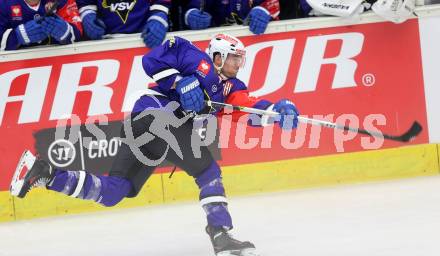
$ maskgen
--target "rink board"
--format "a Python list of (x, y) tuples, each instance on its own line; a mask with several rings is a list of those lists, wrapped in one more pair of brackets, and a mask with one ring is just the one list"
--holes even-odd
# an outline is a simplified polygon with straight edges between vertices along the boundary
[[(348, 153), (318, 157), (231, 166), (223, 167), (223, 177), (228, 196), (240, 195), (283, 190), (335, 185), (342, 184), (411, 177), (435, 175), (439, 175), (439, 145), (430, 144), (371, 151)], [(10, 197), (9, 192), (0, 192), (0, 222), (77, 213), (126, 208), (190, 200), (195, 201), (198, 197), (198, 190), (192, 178), (178, 170), (170, 180), (167, 173), (159, 173), (152, 176), (138, 196), (132, 199), (125, 199), (115, 207), (107, 208), (95, 203), (72, 198), (49, 191), (41, 189), (32, 190), (25, 200)]]
[[(234, 145), (222, 151), (221, 165), (228, 196), (292, 189), (431, 175), (439, 174), (440, 145), (440, 124), (438, 92), (440, 50), (438, 33), (431, 32), (439, 29), (440, 7), (423, 7), (418, 16), (400, 25), (391, 24), (370, 13), (363, 15), (360, 24), (351, 24), (338, 18), (321, 18), (274, 22), (270, 24), (266, 34), (257, 37), (250, 34), (247, 28), (242, 26), (169, 34), (183, 36), (199, 47), (206, 47), (209, 37), (219, 32), (227, 32), (240, 37), (247, 48), (247, 66), (240, 78), (250, 85), (251, 93), (274, 101), (282, 97), (293, 97), (302, 114), (329, 117), (331, 122), (348, 121), (364, 122), (391, 134), (402, 134), (415, 119), (424, 127), (423, 133), (404, 147), (400, 143), (387, 141), (376, 151), (365, 149), (362, 144), (367, 138), (360, 136), (344, 141), (337, 141), (337, 133), (330, 129), (318, 133), (312, 128), (299, 127), (295, 133), (303, 135), (302, 145), (292, 150), (282, 149), (280, 130), (275, 130), (272, 147), (243, 150)], [(1, 161), (0, 196), (0, 222), (105, 210), (109, 209), (94, 203), (71, 198), (41, 189), (33, 190), (25, 200), (12, 198), (7, 190), (16, 162), (24, 148), (33, 148), (42, 156), (49, 157), (53, 145), (59, 146), (52, 137), (58, 122), (72, 115), (69, 129), (79, 128), (79, 134), (86, 134), (85, 124), (95, 122), (100, 114), (108, 116), (109, 127), (99, 127), (106, 133), (108, 140), (93, 140), (91, 144), (105, 145), (109, 155), (113, 152), (111, 146), (117, 129), (111, 126), (120, 121), (138, 96), (144, 93), (153, 81), (145, 75), (139, 62), (146, 50), (138, 34), (125, 37), (58, 47), (45, 47), (0, 54), (0, 105), (7, 106), (0, 110)], [(198, 191), (192, 179), (178, 170), (170, 180), (167, 172), (162, 170), (152, 176), (137, 198), (125, 200), (112, 209), (116, 209), (198, 199)], [(93, 159), (97, 154), (96, 148), (83, 153), (80, 139), (72, 148), (78, 152), (67, 167), (71, 170), (98, 170), (104, 174), (111, 162), (110, 157)], [(78, 87), (95, 82), (99, 82), (93, 93), (79, 92)], [(261, 129), (248, 130), (247, 138), (261, 138)], [(307, 57), (317, 57), (323, 66), (312, 66), (316, 61)], [(230, 138), (237, 138), (237, 133), (233, 130)], [(387, 120), (386, 124), (380, 124), (381, 117)], [(322, 57), (311, 54), (322, 51)], [(329, 65), (322, 61), (333, 58)], [(380, 118), (372, 122), (371, 116)], [(74, 114), (80, 120), (72, 120)]]

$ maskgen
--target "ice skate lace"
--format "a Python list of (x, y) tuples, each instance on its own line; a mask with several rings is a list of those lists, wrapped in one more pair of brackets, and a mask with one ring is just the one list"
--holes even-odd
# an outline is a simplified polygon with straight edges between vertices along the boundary
[(41, 187), (44, 186), (50, 182), (50, 178), (46, 177), (40, 177), (37, 181), (32, 184), (31, 185), (29, 189), (30, 191), (33, 188), (37, 187)]

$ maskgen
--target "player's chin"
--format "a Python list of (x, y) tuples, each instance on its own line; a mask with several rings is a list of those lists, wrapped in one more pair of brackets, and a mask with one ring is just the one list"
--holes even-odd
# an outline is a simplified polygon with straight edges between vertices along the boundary
[(235, 78), (237, 76), (238, 72), (238, 70), (236, 71), (230, 72), (230, 75), (229, 73), (228, 77), (233, 78)]

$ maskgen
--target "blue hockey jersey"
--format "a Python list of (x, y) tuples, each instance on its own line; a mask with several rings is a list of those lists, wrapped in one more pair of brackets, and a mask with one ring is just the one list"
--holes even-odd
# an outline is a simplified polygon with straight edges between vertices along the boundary
[[(176, 80), (182, 77), (193, 75), (199, 80), (201, 88), (204, 92), (206, 100), (210, 100), (220, 102), (264, 109), (268, 108), (272, 103), (266, 100), (250, 97), (246, 85), (237, 78), (223, 79), (218, 75), (214, 65), (209, 56), (184, 38), (174, 37), (167, 41), (162, 45), (153, 49), (143, 57), (142, 62), (145, 71), (158, 85), (152, 89), (166, 96), (167, 101), (179, 101), (179, 95), (173, 87)], [(143, 96), (135, 105), (133, 112), (140, 112), (147, 108), (156, 106), (149, 96)], [(219, 111), (217, 110), (206, 108), (205, 112), (215, 113)], [(243, 113), (234, 113), (236, 118)]]
[[(37, 6), (33, 7), (27, 4), (25, 0), (10, 0), (4, 1), (0, 4), (0, 37), (1, 39), (0, 50), (17, 50), (20, 46), (17, 37), (14, 31), (15, 28), (22, 24), (34, 19), (38, 19), (45, 16), (47, 9), (53, 4), (53, 0), (40, 0), (40, 2)], [(81, 22), (76, 4), (74, 0), (58, 0), (58, 4), (56, 14), (69, 23), (71, 29), (70, 33), (71, 33), (70, 37), (72, 41), (77, 41), (81, 38), (82, 30)], [(38, 44), (49, 44), (54, 42), (49, 38)]]
[(98, 18), (102, 19), (106, 27), (106, 34), (124, 33), (136, 33), (141, 32), (148, 18), (153, 14), (160, 11), (168, 14), (171, 3), (171, 0), (76, 0), (79, 8), (80, 13), (82, 18), (90, 12), (94, 12), (97, 13)]

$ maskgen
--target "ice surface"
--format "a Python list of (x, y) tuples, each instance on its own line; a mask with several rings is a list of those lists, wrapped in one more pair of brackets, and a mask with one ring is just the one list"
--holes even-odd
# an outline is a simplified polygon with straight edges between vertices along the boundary
[[(290, 191), (243, 197), (230, 198), (230, 208), (235, 225), (234, 234), (237, 239), (247, 239), (254, 242), (262, 256), (440, 256), (440, 176), (375, 183)], [(213, 255), (208, 236), (204, 233), (205, 215), (198, 203), (194, 202), (79, 215), (6, 223), (0, 224), (0, 255), (11, 256), (19, 255), (90, 256), (179, 256), (183, 255), (200, 256), (208, 256)]]

